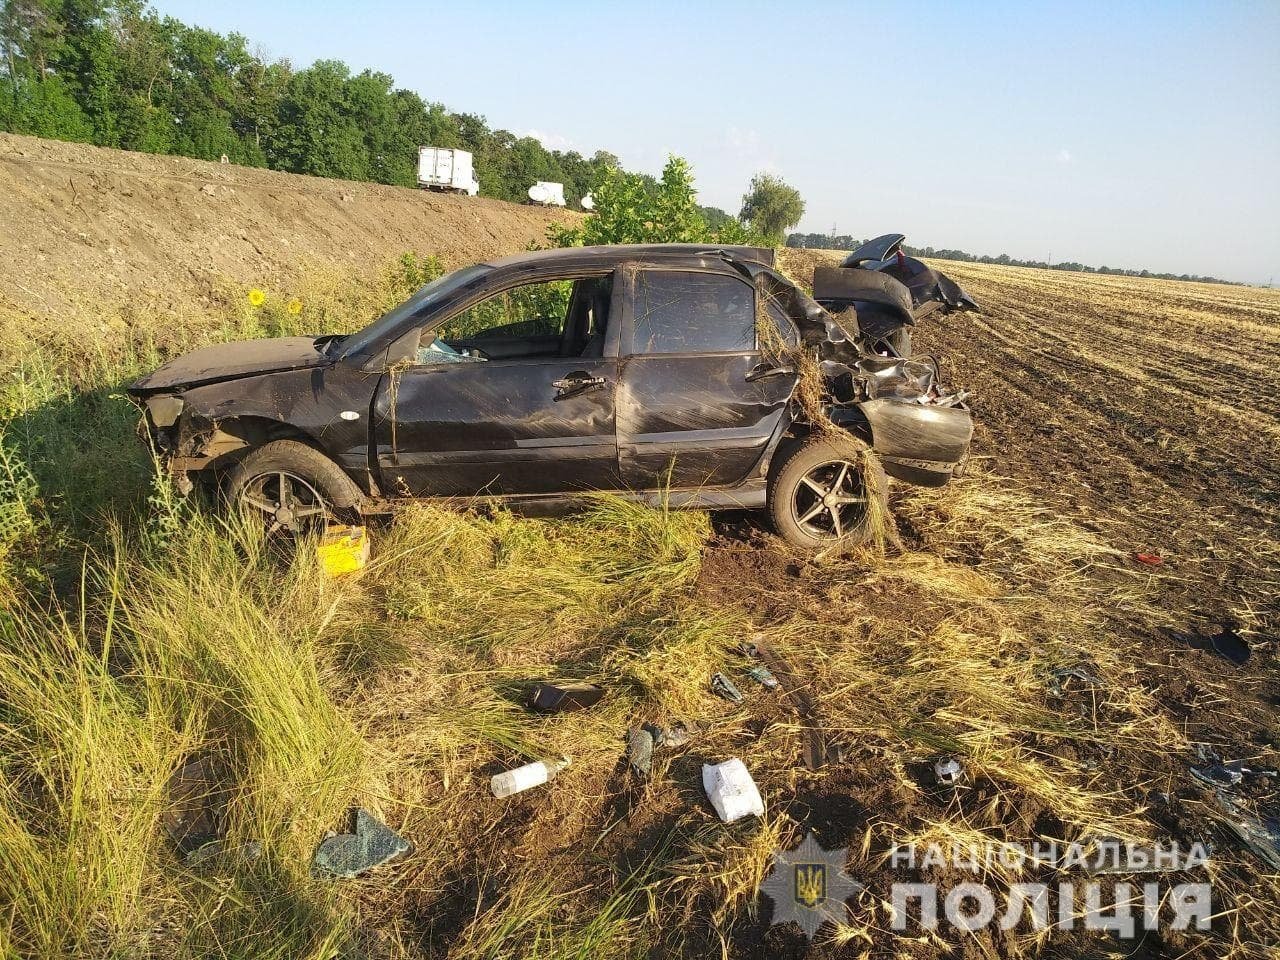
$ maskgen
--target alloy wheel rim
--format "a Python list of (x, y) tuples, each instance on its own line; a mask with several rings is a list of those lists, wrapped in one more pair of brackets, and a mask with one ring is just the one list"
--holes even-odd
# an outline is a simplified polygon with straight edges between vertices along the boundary
[(793, 514), (799, 526), (809, 535), (819, 539), (840, 540), (855, 530), (865, 518), (868, 503), (860, 468), (848, 460), (835, 460), (815, 466), (802, 477), (793, 494)]
[(303, 478), (286, 471), (272, 471), (251, 477), (241, 491), (240, 502), (245, 509), (262, 518), (268, 536), (283, 535), (297, 537), (315, 531), (323, 533), (327, 526), (327, 508), (324, 500), (315, 486)]

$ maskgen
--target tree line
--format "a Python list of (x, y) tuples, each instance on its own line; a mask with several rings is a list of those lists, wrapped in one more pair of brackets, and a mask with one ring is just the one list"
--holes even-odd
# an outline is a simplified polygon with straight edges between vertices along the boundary
[[(396, 84), (390, 75), (369, 69), (356, 74), (340, 60), (320, 60), (300, 70), (284, 59), (266, 59), (239, 33), (222, 34), (160, 15), (142, 0), (3, 0), (0, 10), (0, 130), (158, 154), (173, 154), (325, 177), (415, 186), (419, 145), (471, 150), (481, 195), (520, 203), (534, 181), (561, 182), (569, 205), (603, 186), (620, 203), (674, 210), (671, 179), (622, 171), (618, 156), (600, 149), (588, 157), (576, 151), (549, 150), (535, 138), (489, 127), (480, 115), (452, 111)], [(804, 206), (796, 190), (764, 173), (752, 180), (739, 218), (713, 207), (681, 208), (671, 235), (706, 236), (775, 243), (800, 219)]]
[[(997, 256), (975, 255), (958, 249), (926, 247), (911, 247), (904, 244), (903, 249), (908, 255), (929, 259), (950, 260), (1085, 273), (1199, 282), (1229, 284), (1236, 283), (1210, 276), (1164, 273), (1103, 266), (1095, 267), (1072, 261), (1050, 263), (1046, 261), (1013, 258), (1003, 253)], [(852, 250), (866, 241), (847, 235), (831, 235), (808, 233), (790, 233), (786, 239), (786, 246), (794, 248)]]
[(320, 176), (415, 186), (419, 145), (470, 149), (483, 195), (511, 201), (525, 201), (527, 188), (539, 180), (562, 182), (568, 203), (575, 204), (620, 160), (603, 149), (588, 157), (574, 151), (549, 150), (535, 138), (491, 129), (480, 115), (451, 111), (395, 84), (390, 75), (369, 69), (356, 73), (339, 60), (321, 60), (300, 70), (284, 59), (270, 60), (255, 52), (240, 33), (222, 34), (160, 15), (140, 0), (4, 0), (0, 13), (0, 130), (144, 152), (196, 157)]
[(303, 69), (260, 55), (240, 33), (222, 34), (160, 15), (142, 0), (4, 0), (0, 6), (0, 130), (157, 154), (173, 154), (318, 176), (416, 186), (419, 145), (469, 149), (482, 195), (519, 203), (536, 180), (564, 183), (566, 202), (575, 206), (586, 193), (603, 189), (619, 212), (616, 227), (635, 233), (638, 210), (656, 210), (672, 217), (672, 225), (645, 228), (674, 236), (778, 244), (804, 212), (799, 192), (768, 173), (751, 180), (739, 218), (713, 207), (697, 207), (687, 164), (665, 170), (663, 178), (623, 171), (617, 156), (601, 149), (588, 157), (574, 151), (549, 150), (535, 138), (489, 127), (481, 115), (451, 111), (395, 84), (391, 75), (369, 69), (356, 74), (339, 60), (320, 60)]

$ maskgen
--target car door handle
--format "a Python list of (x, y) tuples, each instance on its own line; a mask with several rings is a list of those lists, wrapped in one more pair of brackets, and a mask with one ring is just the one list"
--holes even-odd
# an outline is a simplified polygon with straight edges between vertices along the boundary
[(555, 398), (556, 402), (588, 391), (601, 388), (606, 385), (607, 381), (605, 377), (593, 377), (583, 371), (576, 371), (568, 374), (565, 378), (553, 381), (552, 385), (557, 391)]
[(755, 366), (748, 372), (745, 378), (746, 382), (752, 382), (771, 377), (785, 375), (794, 375), (796, 372), (792, 366), (787, 365), (771, 366), (763, 363)]

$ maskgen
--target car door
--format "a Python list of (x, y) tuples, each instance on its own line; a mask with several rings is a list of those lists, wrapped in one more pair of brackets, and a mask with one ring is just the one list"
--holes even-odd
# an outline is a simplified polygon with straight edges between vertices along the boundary
[[(546, 317), (513, 316), (509, 303), (537, 303), (538, 296), (514, 296), (506, 289), (426, 327), (415, 360), (384, 376), (374, 401), (376, 459), (383, 489), (391, 496), (448, 496), (546, 494), (620, 488), (617, 466), (615, 404), (618, 365), (616, 335), (610, 338), (607, 317), (614, 295), (610, 288), (609, 298), (579, 319), (603, 329), (565, 332), (547, 327)], [(501, 345), (500, 355), (483, 359), (486, 340)], [(556, 282), (572, 285), (606, 281), (606, 276)], [(577, 300), (568, 289), (558, 303), (561, 311)], [(453, 348), (474, 349), (478, 356), (459, 355)], [(514, 340), (526, 340), (524, 352), (517, 352)], [(523, 337), (509, 337), (511, 329), (521, 329)], [(494, 306), (504, 296), (508, 305)], [(534, 283), (511, 289), (523, 291)]]
[(782, 417), (795, 382), (794, 375), (770, 375), (756, 341), (756, 288), (733, 269), (678, 269), (646, 266), (625, 272), (627, 311), (623, 321), (617, 407), (619, 469), (626, 484), (635, 489), (735, 486), (748, 479), (759, 462)]

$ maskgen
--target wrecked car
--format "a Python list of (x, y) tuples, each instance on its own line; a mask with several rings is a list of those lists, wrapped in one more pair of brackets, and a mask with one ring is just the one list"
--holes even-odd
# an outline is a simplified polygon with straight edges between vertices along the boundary
[(835, 313), (855, 307), (860, 335), (865, 345), (873, 352), (905, 358), (911, 354), (911, 330), (917, 322), (937, 312), (978, 311), (978, 306), (959, 285), (916, 258), (906, 255), (903, 249), (905, 234), (888, 234), (866, 242), (847, 256), (838, 268), (820, 266), (815, 270), (814, 297), (822, 305)]
[[(525, 511), (553, 510), (595, 490), (682, 508), (767, 509), (779, 534), (796, 546), (819, 547), (865, 539), (883, 485), (868, 470), (926, 486), (945, 484), (965, 456), (973, 428), (963, 394), (943, 391), (933, 361), (911, 357), (901, 334), (927, 309), (974, 309), (955, 285), (901, 254), (900, 241), (881, 245), (846, 266), (819, 268), (813, 298), (775, 269), (773, 249), (681, 244), (587, 247), (530, 252), (461, 268), (424, 286), (409, 299), (354, 334), (236, 342), (206, 347), (168, 362), (130, 387), (153, 442), (182, 490), (208, 479), (274, 531), (299, 534), (351, 515), (384, 512), (410, 498), (495, 497)], [(816, 391), (800, 388), (806, 369), (821, 381)]]

